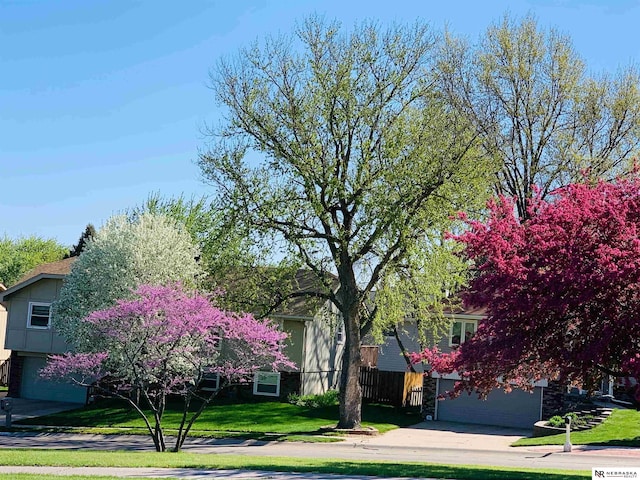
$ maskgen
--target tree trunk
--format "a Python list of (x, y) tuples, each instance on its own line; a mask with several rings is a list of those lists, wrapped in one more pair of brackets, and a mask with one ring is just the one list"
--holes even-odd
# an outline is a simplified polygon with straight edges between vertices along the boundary
[(338, 428), (347, 429), (358, 429), (361, 425), (361, 417), (362, 391), (359, 379), (360, 374), (361, 358), (359, 345), (359, 341), (350, 343), (346, 341), (343, 356), (343, 364), (340, 378), (339, 395), (339, 419)]
[(362, 391), (359, 378), (362, 360), (360, 349), (360, 318), (359, 295), (353, 269), (344, 262), (343, 266), (348, 267), (339, 272), (341, 286), (338, 295), (341, 302), (341, 311), (345, 328), (345, 341), (339, 387), (339, 421), (337, 427), (345, 429), (359, 429), (361, 424)]

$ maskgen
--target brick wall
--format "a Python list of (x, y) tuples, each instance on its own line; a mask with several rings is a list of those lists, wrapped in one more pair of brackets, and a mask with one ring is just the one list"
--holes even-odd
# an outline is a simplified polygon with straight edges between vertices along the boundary
[(279, 399), (286, 400), (291, 393), (300, 394), (301, 384), (301, 376), (300, 372), (281, 372), (280, 381), (280, 392)]
[(549, 381), (548, 386), (543, 389), (543, 396), (542, 417), (545, 421), (555, 415), (561, 414), (563, 413), (565, 393), (565, 386), (555, 381)]
[(430, 415), (433, 420), (435, 417), (436, 391), (437, 379), (433, 378), (429, 375), (425, 375), (423, 378), (422, 407), (421, 413), (423, 417)]
[(16, 398), (20, 397), (21, 384), (23, 361), (23, 357), (17, 355), (17, 352), (13, 351), (11, 354), (11, 362), (9, 375), (8, 390), (7, 396), (10, 397)]

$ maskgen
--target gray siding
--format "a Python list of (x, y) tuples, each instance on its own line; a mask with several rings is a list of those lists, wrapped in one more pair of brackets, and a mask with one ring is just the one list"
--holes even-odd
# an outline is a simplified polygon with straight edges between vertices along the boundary
[[(541, 419), (542, 387), (537, 387), (530, 393), (519, 390), (514, 390), (509, 393), (505, 393), (501, 390), (495, 390), (490, 393), (486, 400), (479, 399), (476, 394), (468, 395), (464, 393), (456, 399), (447, 398), (437, 401), (436, 420), (520, 428), (532, 428), (533, 424)], [(455, 380), (439, 379), (439, 393), (442, 394), (453, 389)]]
[(301, 368), (302, 374), (301, 379), (302, 383), (301, 388), (303, 395), (323, 393), (330, 389), (335, 389), (338, 385), (342, 354), (344, 345), (336, 343), (336, 331), (335, 320), (331, 322), (320, 314), (311, 321), (306, 323), (304, 361)]
[(286, 342), (286, 347), (285, 351), (290, 360), (295, 363), (297, 368), (301, 368), (304, 356), (304, 341), (305, 321), (287, 319), (282, 322), (282, 330), (286, 332), (289, 336)]
[[(378, 358), (378, 362), (377, 366), (380, 371), (407, 371), (408, 367), (406, 362), (402, 355), (401, 350), (395, 336), (386, 336), (383, 344), (379, 346)], [(416, 352), (420, 351), (420, 346), (416, 340), (417, 332), (411, 338), (406, 332), (400, 335), (401, 340), (405, 348), (410, 352)], [(413, 367), (418, 371), (422, 372), (424, 367), (418, 364)]]
[(42, 353), (63, 353), (69, 350), (69, 347), (61, 336), (56, 333), (53, 328), (43, 329), (37, 329), (27, 328), (29, 302), (51, 303), (57, 299), (63, 281), (59, 279), (42, 279), (15, 292), (8, 302), (8, 317), (5, 347), (12, 350)]

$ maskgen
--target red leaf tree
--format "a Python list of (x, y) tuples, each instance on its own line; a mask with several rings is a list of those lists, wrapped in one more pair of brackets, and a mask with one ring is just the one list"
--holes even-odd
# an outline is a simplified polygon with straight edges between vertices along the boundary
[(633, 175), (614, 182), (600, 182), (596, 184), (573, 184), (557, 191), (549, 202), (535, 199), (529, 203), (528, 219), (519, 219), (511, 200), (502, 198), (489, 204), (490, 215), (486, 223), (469, 220), (467, 232), (453, 237), (464, 245), (466, 255), (474, 264), (475, 275), (463, 297), (465, 305), (486, 306), (487, 316), (479, 325), (476, 335), (451, 354), (443, 354), (434, 349), (414, 355), (414, 361), (425, 361), (442, 374), (457, 371), (461, 376), (454, 393), (477, 390), (483, 396), (498, 386), (508, 390), (515, 386), (529, 390), (533, 381), (545, 378), (590, 384), (603, 375), (640, 378), (640, 176)]
[(121, 300), (113, 307), (93, 312), (82, 321), (90, 326), (86, 330), (91, 337), (86, 343), (88, 351), (51, 356), (41, 375), (46, 378), (64, 379), (83, 386), (94, 386), (106, 394), (126, 400), (142, 417), (158, 451), (166, 451), (162, 420), (168, 395), (180, 396), (183, 400), (183, 414), (174, 450), (180, 450), (194, 422), (217, 393), (203, 395), (198, 386), (207, 374), (219, 374), (222, 386), (245, 380), (260, 368), (275, 369), (294, 366), (283, 353), (286, 335), (267, 320), (258, 320), (247, 314), (240, 315), (223, 311), (213, 306), (205, 296), (185, 292), (178, 286), (171, 287), (142, 285), (134, 292), (135, 299)]

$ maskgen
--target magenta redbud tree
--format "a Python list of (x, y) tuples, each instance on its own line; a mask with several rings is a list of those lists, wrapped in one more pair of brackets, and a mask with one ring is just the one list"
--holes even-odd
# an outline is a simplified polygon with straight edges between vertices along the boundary
[(86, 351), (51, 356), (41, 375), (46, 378), (63, 379), (84, 386), (94, 386), (106, 394), (126, 400), (143, 418), (157, 451), (166, 451), (166, 445), (162, 422), (168, 395), (179, 396), (183, 401), (183, 413), (174, 450), (180, 450), (194, 422), (214, 397), (216, 392), (203, 394), (198, 387), (206, 374), (219, 374), (222, 386), (247, 380), (258, 369), (294, 368), (284, 353), (284, 341), (287, 336), (267, 320), (259, 320), (248, 314), (237, 314), (223, 311), (216, 307), (205, 296), (185, 291), (177, 284), (171, 287), (143, 285), (135, 289), (133, 299), (119, 300), (113, 307), (93, 312), (82, 320), (88, 328), (82, 329), (91, 337), (83, 344), (89, 346)]
[(600, 376), (640, 379), (640, 177), (635, 173), (618, 181), (592, 184), (572, 184), (556, 192), (550, 201), (535, 199), (529, 203), (528, 220), (518, 219), (512, 200), (502, 198), (489, 204), (490, 215), (487, 222), (468, 221), (468, 231), (454, 238), (461, 243), (475, 270), (470, 286), (463, 296), (466, 305), (487, 307), (487, 316), (479, 325), (476, 335), (451, 354), (443, 354), (434, 349), (414, 355), (414, 361), (424, 361), (440, 373), (458, 372), (462, 378), (455, 391), (477, 391), (484, 396), (496, 386), (509, 390), (513, 387), (531, 388), (532, 382), (544, 378), (594, 385)]

